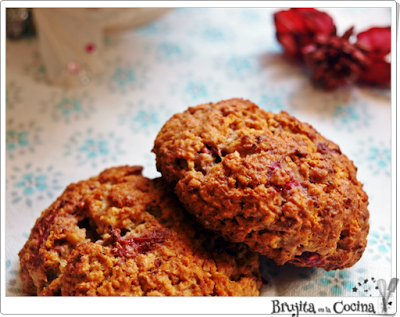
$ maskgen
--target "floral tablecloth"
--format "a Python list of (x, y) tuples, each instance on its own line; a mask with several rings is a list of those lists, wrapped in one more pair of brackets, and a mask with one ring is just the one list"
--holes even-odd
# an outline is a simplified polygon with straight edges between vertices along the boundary
[[(281, 48), (274, 36), (273, 15), (278, 9), (236, 8), (183, 8), (172, 10), (156, 21), (136, 29), (104, 37), (104, 51), (100, 52), (106, 70), (81, 87), (66, 89), (50, 85), (46, 80), (46, 70), (40, 56), (37, 38), (33, 38), (12, 42), (7, 41), (6, 50), (6, 236), (5, 262), (7, 295), (22, 295), (17, 254), (24, 244), (37, 217), (62, 192), (66, 185), (96, 175), (107, 167), (127, 164), (144, 166), (144, 175), (150, 177), (160, 176), (155, 167), (155, 158), (151, 151), (156, 134), (167, 119), (173, 114), (200, 103), (238, 97), (249, 99), (264, 109), (276, 112), (284, 110), (313, 126), (325, 136), (339, 144), (343, 152), (353, 160), (358, 168), (358, 176), (370, 198), (370, 231), (367, 248), (361, 260), (352, 268), (329, 272), (315, 268), (298, 268), (290, 265), (278, 266), (261, 256), (261, 269), (265, 280), (269, 282), (262, 287), (261, 295), (310, 296), (377, 296), (376, 281), (382, 278), (388, 281), (392, 277), (391, 218), (391, 99), (390, 90), (352, 87), (332, 92), (323, 92), (312, 87), (304, 68), (283, 58)], [(355, 25), (357, 33), (372, 26), (385, 26), (391, 24), (391, 13), (389, 8), (328, 8), (322, 10), (332, 14), (341, 35), (350, 25)]]

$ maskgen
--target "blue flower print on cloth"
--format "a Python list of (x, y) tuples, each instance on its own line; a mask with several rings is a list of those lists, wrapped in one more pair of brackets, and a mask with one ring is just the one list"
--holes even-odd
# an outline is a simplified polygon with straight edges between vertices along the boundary
[(387, 170), (390, 168), (391, 156), (391, 152), (390, 148), (375, 147), (373, 146), (369, 148), (369, 154), (368, 159), (370, 162), (374, 162), (378, 167), (378, 168), (383, 170), (383, 169)]
[(10, 259), (6, 260), (6, 270), (7, 280), (6, 284), (7, 290), (7, 295), (20, 295), (22, 292), (22, 284), (21, 280), (19, 276), (19, 263), (18, 259), (13, 260), (12, 262)]
[(373, 231), (369, 233), (368, 240), (367, 253), (371, 256), (373, 261), (377, 261), (383, 259), (391, 263), (391, 237), (389, 232), (386, 232), (386, 229), (380, 226), (379, 231)]
[(178, 77), (176, 80), (170, 87), (170, 92), (172, 96), (176, 96), (185, 102), (187, 106), (192, 105), (197, 105), (202, 103), (206, 103), (212, 101), (219, 101), (219, 85), (212, 78), (202, 77), (194, 77), (191, 73)]
[(80, 152), (84, 153), (84, 155), (88, 158), (93, 159), (99, 156), (101, 156), (108, 155), (110, 151), (109, 152), (109, 147), (108, 142), (102, 139), (99, 139), (89, 138), (84, 141), (84, 143), (79, 149)]
[(98, 85), (102, 85), (105, 80), (109, 90), (112, 93), (118, 93), (125, 94), (129, 92), (144, 88), (148, 81), (147, 72), (147, 68), (140, 62), (132, 63), (134, 62), (125, 62), (120, 60), (122, 59), (118, 58), (113, 61), (106, 61), (107, 68), (111, 69), (111, 73), (107, 76), (98, 77), (97, 81)]
[(182, 55), (182, 49), (178, 44), (171, 42), (162, 42), (157, 45), (157, 51), (164, 57), (169, 58)]
[(361, 128), (368, 128), (372, 118), (366, 105), (360, 102), (356, 102), (356, 103), (340, 105), (335, 107), (332, 115), (333, 119), (333, 123), (340, 129), (346, 130), (350, 132), (355, 131)]
[(353, 91), (344, 89), (332, 92), (321, 91), (314, 88), (310, 83), (306, 83), (303, 87), (299, 87), (300, 89), (291, 96), (290, 103), (293, 104), (293, 108), (298, 112), (308, 111), (312, 116), (315, 121), (323, 125), (326, 123), (337, 131), (347, 133), (359, 132), (362, 129), (368, 130), (372, 121), (372, 116), (366, 103), (360, 97), (358, 93), (353, 93)]
[(241, 74), (248, 72), (254, 69), (255, 67), (251, 58), (245, 57), (233, 56), (228, 60), (226, 64), (228, 69), (232, 71), (232, 73)]
[(37, 146), (41, 144), (42, 142), (41, 138), (42, 130), (41, 128), (36, 126), (36, 122), (32, 121), (25, 123), (16, 124), (14, 119), (12, 118), (7, 121), (6, 127), (6, 153), (8, 158), (12, 160), (19, 156), (24, 155), (35, 152)]
[(146, 36), (157, 35), (159, 34), (161, 29), (159, 25), (158, 24), (153, 22), (137, 28), (136, 32), (137, 32), (141, 35)]
[(381, 175), (389, 177), (391, 176), (391, 151), (389, 142), (377, 141), (371, 137), (366, 140), (363, 140), (359, 142), (352, 154), (355, 160), (356, 164), (362, 165), (366, 165), (366, 170), (375, 175)]
[(12, 110), (15, 108), (16, 104), (20, 103), (21, 101), (21, 95), (22, 87), (21, 87), (13, 81), (11, 81), (6, 84), (6, 107), (7, 111)]
[(8, 130), (6, 134), (6, 144), (7, 144), (6, 148), (9, 150), (14, 150), (17, 146), (21, 146), (22, 147), (26, 146), (28, 142), (27, 139), (27, 133), (26, 131), (22, 131), (18, 132), (14, 130)]
[(150, 111), (152, 110), (144, 109), (140, 109), (142, 110), (137, 111), (133, 118), (132, 117), (132, 121), (136, 122), (143, 128), (151, 127), (153, 124), (155, 125), (159, 124), (159, 121), (157, 113)]
[(258, 61), (248, 56), (232, 55), (228, 57), (224, 56), (215, 59), (214, 64), (214, 69), (217, 71), (221, 71), (226, 74), (230, 82), (231, 80), (243, 82), (248, 81), (250, 76), (255, 76), (260, 70), (260, 66)]
[(192, 48), (185, 42), (178, 42), (165, 40), (155, 45), (147, 45), (146, 51), (150, 54), (154, 54), (157, 61), (161, 64), (173, 65), (177, 65), (181, 63), (186, 63), (192, 60), (195, 54)]
[(244, 23), (253, 25), (259, 23), (263, 21), (262, 17), (260, 13), (257, 9), (245, 9), (240, 11), (240, 16), (242, 19)]
[(134, 83), (138, 80), (137, 79), (135, 72), (133, 68), (129, 68), (117, 67), (111, 77), (111, 81), (113, 81), (117, 86), (122, 87), (129, 84)]
[(161, 104), (156, 106), (152, 104), (148, 104), (142, 100), (136, 103), (128, 103), (126, 107), (126, 111), (119, 116), (119, 123), (122, 125), (128, 125), (133, 134), (141, 134), (143, 133), (147, 135), (152, 132), (159, 131), (164, 123), (174, 114), (174, 110), (169, 110), (165, 105)]
[(98, 165), (105, 166), (117, 161), (117, 157), (124, 153), (120, 148), (120, 144), (122, 143), (122, 139), (115, 136), (113, 132), (107, 133), (95, 133), (91, 128), (85, 132), (76, 132), (69, 140), (69, 142), (64, 145), (65, 149), (65, 156), (74, 158), (77, 166), (91, 165), (93, 167), (97, 167)]
[(10, 175), (7, 179), (7, 190), (10, 194), (12, 204), (24, 203), (28, 206), (32, 206), (32, 203), (36, 200), (42, 200), (47, 197), (47, 198), (51, 199), (63, 188), (60, 184), (60, 178), (62, 174), (58, 171), (54, 171), (54, 167), (51, 165), (44, 169), (40, 167), (34, 169), (31, 164), (28, 164), (24, 167), (14, 167), (11, 171)]
[(167, 34), (170, 29), (169, 25), (167, 21), (169, 16), (167, 12), (167, 14), (152, 22), (146, 24), (142, 26), (137, 27), (133, 32), (136, 33), (141, 36), (148, 37), (157, 37), (161, 35), (161, 36)]
[(270, 111), (274, 113), (278, 113), (283, 110), (289, 112), (289, 114), (293, 115), (293, 109), (292, 105), (290, 101), (292, 92), (282, 85), (278, 84), (271, 84), (267, 85), (260, 85), (254, 86), (249, 89), (250, 95), (249, 99), (256, 104), (262, 109), (266, 111)]
[[(244, 43), (245, 42), (248, 49), (255, 52), (265, 55), (266, 52), (270, 53), (273, 52), (283, 52), (282, 47), (276, 39), (275, 28), (265, 28), (265, 25), (269, 24), (273, 25), (273, 15), (264, 11), (260, 10), (256, 8), (252, 9), (249, 8), (238, 11), (234, 9), (232, 20), (234, 19), (240, 27), (237, 31), (241, 32), (240, 39), (238, 35), (238, 42)], [(255, 27), (263, 30), (263, 32), (258, 33), (254, 32)], [(250, 33), (253, 37), (248, 37)]]
[(200, 38), (207, 42), (216, 44), (217, 43), (231, 41), (233, 37), (231, 32), (227, 29), (220, 26), (214, 25), (204, 24), (199, 31)]
[(24, 65), (23, 71), (26, 76), (30, 77), (35, 81), (39, 83), (48, 83), (48, 79), (45, 65), (39, 51), (35, 50), (31, 53), (31, 57)]
[(258, 99), (258, 103), (259, 107), (267, 111), (272, 111), (270, 112), (278, 113), (284, 110), (290, 112), (292, 108), (290, 103), (286, 100), (290, 97), (290, 93), (285, 90), (287, 89), (277, 87), (276, 89), (269, 89), (268, 91), (264, 91)]
[(259, 105), (262, 109), (269, 111), (275, 112), (276, 113), (281, 111), (284, 110), (284, 105), (282, 101), (282, 97), (276, 94), (266, 94), (262, 96), (261, 95), (261, 99)]
[(198, 82), (188, 82), (185, 87), (184, 92), (186, 95), (195, 100), (200, 99), (201, 99), (208, 96), (209, 94), (207, 86), (205, 84)]
[(67, 124), (81, 120), (90, 118), (91, 115), (95, 110), (93, 106), (93, 99), (86, 91), (78, 93), (79, 92), (72, 91), (68, 92), (53, 92), (50, 98), (42, 102), (42, 108), (41, 110), (43, 114), (49, 113), (55, 122), (63, 122)]
[(82, 111), (82, 107), (81, 102), (79, 99), (71, 99), (63, 97), (60, 101), (56, 106), (57, 109), (64, 115), (69, 115), (69, 114), (74, 112), (78, 112)]
[(352, 288), (354, 287), (354, 283), (350, 280), (350, 273), (346, 270), (333, 270), (328, 272), (324, 270), (324, 276), (320, 280), (320, 284), (325, 287), (332, 295), (338, 296), (345, 295), (346, 292), (351, 292)]
[[(191, 28), (188, 29), (188, 34), (189, 38), (197, 44), (197, 49), (205, 48), (203, 47), (207, 45), (207, 49), (215, 50), (222, 45), (223, 46), (234, 43), (236, 39), (235, 34), (236, 33), (234, 29), (226, 25), (220, 24), (214, 21), (209, 21), (208, 19), (201, 19), (200, 14), (195, 17), (202, 20), (202, 22), (196, 24)], [(207, 9), (202, 9), (198, 11), (198, 14), (203, 10), (209, 10)]]

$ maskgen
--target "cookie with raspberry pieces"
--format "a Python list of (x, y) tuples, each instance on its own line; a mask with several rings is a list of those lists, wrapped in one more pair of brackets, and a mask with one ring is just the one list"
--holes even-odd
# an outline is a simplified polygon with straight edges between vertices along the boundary
[(184, 211), (175, 195), (170, 191), (162, 179), (149, 180), (141, 175), (142, 168), (134, 165), (107, 169), (98, 176), (68, 186), (64, 192), (49, 208), (45, 210), (37, 221), (26, 244), (19, 253), (21, 266), (20, 275), (23, 282), (25, 293), (36, 295), (97, 296), (258, 296), (261, 283), (258, 254), (252, 251), (244, 244), (236, 244), (228, 243), (211, 232), (204, 230)]
[(188, 211), (195, 215), (197, 220), (207, 228), (219, 232), (224, 238), (233, 242), (244, 242), (254, 250), (275, 260), (277, 264), (291, 263), (300, 266), (316, 266), (329, 270), (350, 267), (360, 259), (366, 247), (369, 227), (368, 197), (356, 176), (356, 166), (341, 151), (338, 145), (326, 139), (311, 126), (283, 112), (277, 114), (264, 111), (252, 102), (240, 99), (233, 99), (214, 103), (203, 104), (174, 115), (161, 129), (155, 141), (153, 151), (156, 155), (157, 168), (174, 189), (180, 200)]

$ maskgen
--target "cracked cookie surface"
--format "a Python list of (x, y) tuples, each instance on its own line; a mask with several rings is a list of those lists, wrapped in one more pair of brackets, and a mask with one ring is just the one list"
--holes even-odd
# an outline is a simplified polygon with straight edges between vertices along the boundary
[(37, 221), (26, 244), (19, 254), (21, 267), (20, 274), (24, 287), (24, 292), (33, 295), (98, 296), (225, 296), (257, 296), (261, 285), (258, 254), (251, 251), (246, 245), (228, 243), (216, 235), (201, 228), (181, 207), (179, 202), (162, 179), (149, 180), (141, 175), (142, 168), (137, 166), (124, 166), (105, 170), (98, 176), (68, 186), (64, 192), (49, 208), (45, 210)]
[(174, 115), (161, 129), (155, 141), (153, 151), (156, 155), (157, 168), (174, 187), (177, 195), (188, 211), (194, 214), (205, 227), (220, 232), (225, 239), (235, 242), (244, 242), (254, 250), (273, 259), (281, 265), (287, 262), (300, 266), (318, 266), (327, 270), (347, 268), (353, 265), (361, 258), (366, 246), (369, 227), (368, 197), (356, 177), (356, 167), (341, 151), (338, 145), (326, 139), (311, 126), (296, 119), (285, 112), (276, 114), (264, 111), (250, 101), (239, 99), (233, 99), (214, 103), (203, 104)]

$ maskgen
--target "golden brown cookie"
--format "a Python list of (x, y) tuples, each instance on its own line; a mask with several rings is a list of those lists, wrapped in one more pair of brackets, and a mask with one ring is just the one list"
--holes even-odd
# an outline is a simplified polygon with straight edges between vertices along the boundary
[(276, 264), (292, 263), (299, 266), (317, 266), (329, 270), (353, 266), (361, 257), (366, 247), (369, 225), (368, 198), (356, 176), (356, 168), (335, 143), (324, 138), (311, 126), (296, 119), (285, 112), (277, 114), (264, 111), (251, 102), (240, 99), (233, 99), (215, 103), (203, 104), (174, 115), (162, 128), (155, 141), (153, 151), (156, 155), (157, 168), (174, 187), (179, 198), (185, 206), (205, 227), (219, 232), (227, 239), (234, 242), (244, 242), (254, 250), (275, 260)]
[(128, 296), (201, 296), (205, 295), (256, 296), (261, 285), (258, 255), (248, 249), (247, 245), (227, 243), (216, 235), (201, 228), (185, 213), (175, 195), (169, 191), (162, 179), (150, 180), (141, 175), (142, 168), (125, 166), (106, 170), (97, 177), (68, 186), (64, 193), (45, 211), (37, 221), (26, 244), (19, 254), (21, 266), (20, 275), (24, 285), (24, 292), (37, 295)]

